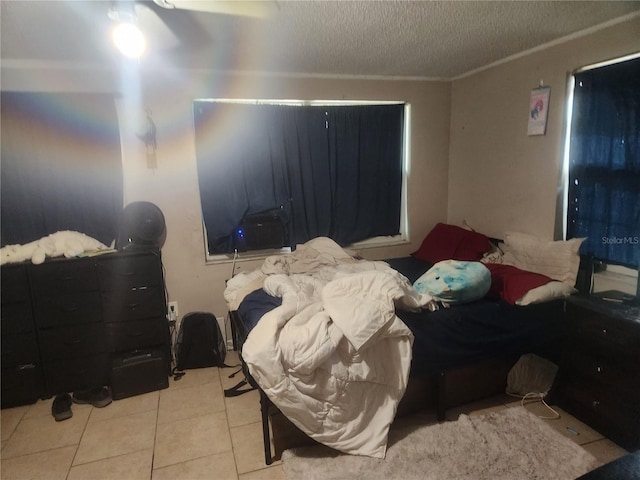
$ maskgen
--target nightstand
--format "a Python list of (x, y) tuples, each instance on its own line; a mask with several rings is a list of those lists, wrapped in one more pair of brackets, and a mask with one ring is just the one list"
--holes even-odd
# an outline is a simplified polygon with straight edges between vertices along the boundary
[(570, 296), (566, 302), (566, 318), (568, 325), (568, 338), (561, 360), (556, 396), (557, 403), (564, 409), (628, 450), (633, 451), (640, 448), (640, 306), (603, 299), (601, 294)]

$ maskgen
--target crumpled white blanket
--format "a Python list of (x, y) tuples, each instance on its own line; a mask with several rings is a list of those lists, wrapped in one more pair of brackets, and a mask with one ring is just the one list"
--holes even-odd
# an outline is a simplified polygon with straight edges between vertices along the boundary
[(77, 256), (86, 252), (108, 250), (110, 248), (99, 241), (80, 232), (72, 231), (59, 231), (42, 238), (23, 245), (9, 245), (5, 246), (0, 249), (0, 265), (12, 263), (18, 263), (27, 260), (31, 260), (33, 264), (40, 264), (44, 262), (46, 257), (55, 257), (64, 256), (67, 258)]
[[(266, 275), (262, 286), (268, 293), (283, 298), (282, 305), (266, 314), (250, 333), (244, 344), (242, 354), (252, 375), (274, 404), (297, 426), (315, 440), (343, 452), (382, 458), (386, 451), (388, 430), (407, 385), (413, 337), (410, 331), (395, 314), (395, 308), (418, 309), (432, 298), (419, 294), (404, 277), (383, 262), (348, 260), (340, 255), (333, 257), (333, 263), (327, 258), (316, 261), (304, 257), (310, 272)], [(283, 270), (300, 272), (306, 269), (293, 258), (284, 262), (266, 261), (267, 268), (282, 264)]]
[[(242, 272), (228, 281), (224, 293), (224, 297), (229, 309), (233, 311), (237, 309), (245, 296), (253, 291), (261, 288), (267, 276), (278, 274), (312, 274), (327, 280), (333, 277), (337, 266), (352, 265), (355, 271), (363, 269), (357, 260), (345, 250), (332, 240), (326, 237), (319, 237), (297, 246), (295, 251), (288, 255), (274, 255), (266, 258), (261, 268), (248, 272)], [(382, 262), (375, 262), (386, 267), (388, 266)]]

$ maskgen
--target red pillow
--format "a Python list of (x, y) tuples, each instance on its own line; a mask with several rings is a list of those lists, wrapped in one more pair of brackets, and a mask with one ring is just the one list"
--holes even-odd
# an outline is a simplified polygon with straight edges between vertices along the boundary
[(490, 250), (491, 246), (489, 239), (485, 235), (456, 226), (442, 223), (437, 223), (425, 238), (417, 251), (411, 254), (413, 257), (433, 263), (436, 263), (443, 260), (453, 259), (463, 261), (476, 261), (482, 258), (483, 255)]
[(485, 266), (491, 271), (491, 287), (487, 296), (495, 298), (500, 298), (508, 303), (513, 304), (522, 297), (530, 290), (546, 284), (552, 281), (552, 279), (544, 275), (519, 269), (515, 266), (499, 264), (486, 263)]

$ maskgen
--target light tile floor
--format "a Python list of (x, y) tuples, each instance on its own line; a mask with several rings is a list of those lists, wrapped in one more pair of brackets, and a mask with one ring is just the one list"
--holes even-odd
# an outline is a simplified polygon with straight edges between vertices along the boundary
[[(57, 423), (50, 414), (52, 399), (1, 411), (1, 448), (0, 477), (4, 480), (44, 479), (49, 480), (97, 480), (101, 479), (128, 480), (197, 480), (201, 479), (278, 480), (286, 479), (280, 461), (266, 467), (264, 460), (258, 393), (254, 391), (237, 397), (225, 398), (222, 391), (236, 384), (240, 375), (229, 379), (230, 369), (207, 368), (188, 371), (178, 382), (171, 379), (169, 388), (112, 402), (109, 406), (100, 409), (87, 405), (73, 405), (73, 418)], [(604, 464), (626, 453), (623, 449), (566, 413), (561, 411), (561, 420), (547, 420), (553, 427), (585, 448)], [(460, 413), (475, 415), (519, 404), (511, 397), (499, 396), (447, 411), (448, 420), (455, 420)], [(538, 403), (527, 407), (541, 415), (549, 414)], [(227, 363), (234, 362), (234, 352), (230, 352)]]

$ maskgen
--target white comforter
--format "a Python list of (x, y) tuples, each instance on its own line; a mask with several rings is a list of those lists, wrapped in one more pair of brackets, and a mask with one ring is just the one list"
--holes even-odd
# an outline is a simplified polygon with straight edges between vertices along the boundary
[(230, 285), (224, 296), (239, 302), (237, 294), (250, 282), (253, 287), (260, 276), (263, 288), (272, 295), (283, 298), (282, 305), (266, 314), (248, 336), (241, 352), (252, 375), (274, 404), (297, 426), (315, 440), (345, 453), (385, 457), (388, 430), (406, 388), (411, 359), (412, 333), (395, 315), (395, 307), (417, 309), (431, 299), (418, 293), (405, 278), (382, 262), (357, 261), (329, 239), (320, 238), (298, 247), (295, 254), (284, 257), (269, 257), (263, 266), (260, 275), (252, 274)]

